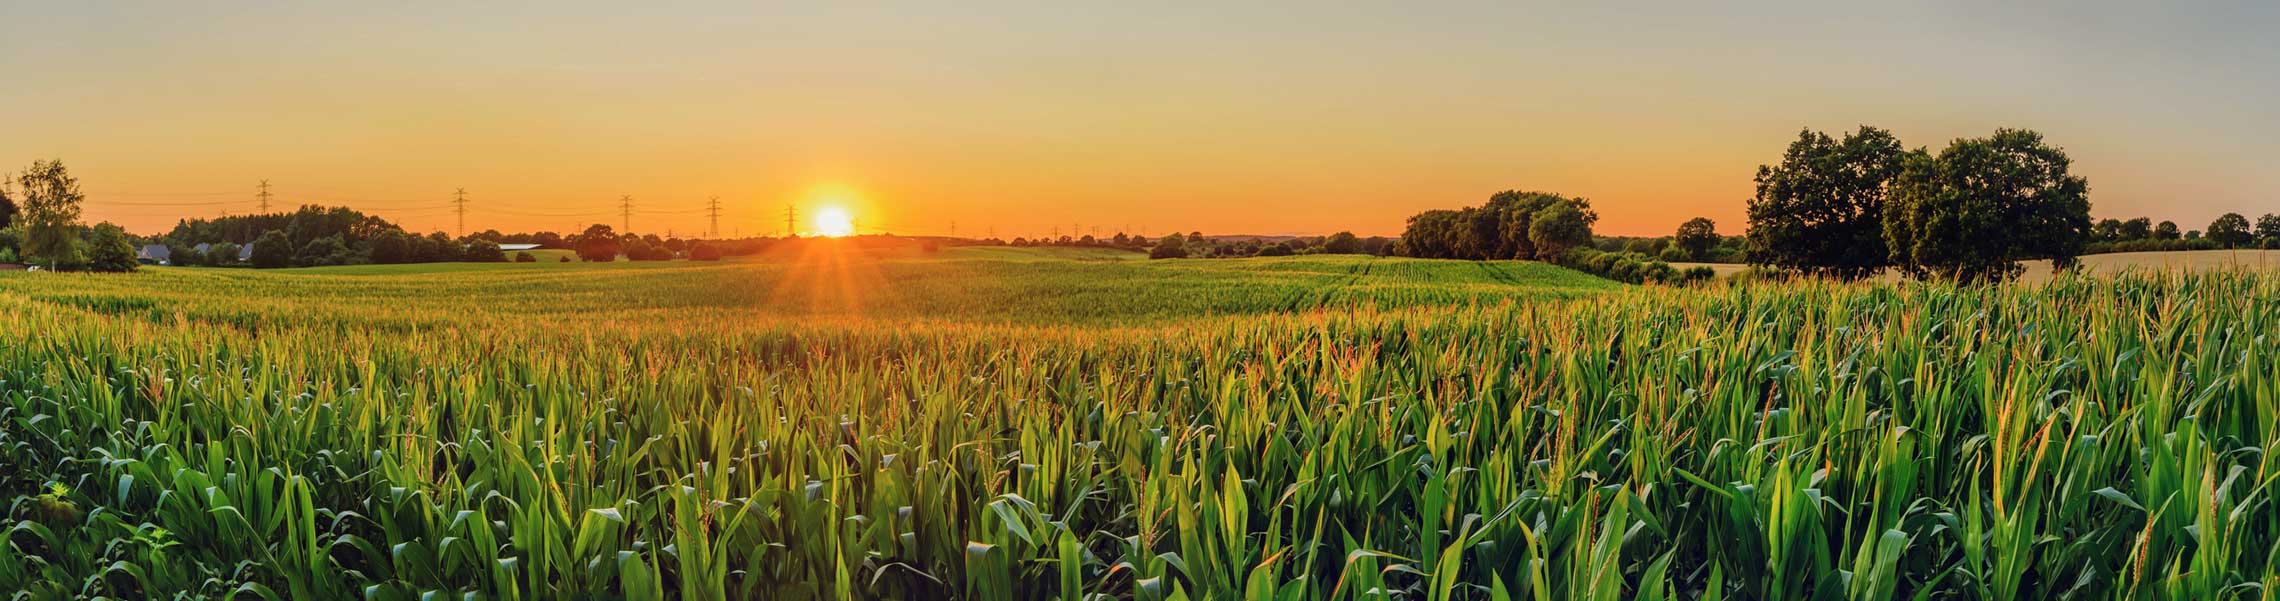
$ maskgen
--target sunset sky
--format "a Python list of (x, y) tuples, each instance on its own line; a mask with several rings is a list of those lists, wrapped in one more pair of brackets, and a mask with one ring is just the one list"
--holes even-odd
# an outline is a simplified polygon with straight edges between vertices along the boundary
[(2280, 213), (2280, 41), (2276, 3), (2052, 2), (2046, 9), (1900, 1), (1845, 8), (1824, 3), (1381, 3), (1362, 8), (1289, 3), (752, 3), (164, 2), (10, 2), (0, 9), (0, 171), (46, 157), (63, 158), (88, 191), (85, 217), (155, 234), (181, 218), (253, 211), (256, 182), (270, 179), (280, 204), (349, 204), (420, 230), (453, 230), (452, 191), (468, 189), (470, 230), (570, 230), (595, 222), (619, 225), (618, 198), (632, 196), (635, 232), (701, 234), (707, 197), (721, 198), (723, 234), (777, 234), (785, 208), (844, 204), (864, 232), (1026, 236), (1075, 227), (1148, 232), (1395, 234), (1416, 210), (1474, 204), (1498, 189), (1539, 189), (1592, 198), (1603, 234), (1664, 234), (1689, 217), (1710, 216), (1726, 234), (1740, 234), (1756, 165), (1774, 161), (1801, 127), (1838, 131), (1875, 123), (1922, 147), (2007, 126), (2038, 129), (2070, 153), (2091, 184), (2094, 217), (2149, 215), (2199, 229), (2221, 212)]

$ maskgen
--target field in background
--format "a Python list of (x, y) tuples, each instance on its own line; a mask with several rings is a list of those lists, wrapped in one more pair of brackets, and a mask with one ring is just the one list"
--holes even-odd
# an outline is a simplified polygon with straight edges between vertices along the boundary
[(1027, 249), (948, 249), (936, 254), (813, 253), (716, 264), (383, 266), (298, 270), (153, 269), (136, 275), (0, 274), (0, 497), (10, 498), (0, 588), (49, 595), (418, 598), (702, 597), (771, 598), (1386, 598), (1450, 599), (1783, 598), (2217, 598), (2275, 580), (2280, 472), (2263, 451), (2280, 442), (2279, 279), (2246, 274), (2137, 276), (1982, 289), (1817, 283), (1696, 289), (1623, 287), (1547, 265), (1351, 257), (1151, 262)]
[[(2114, 253), (2087, 255), (2080, 258), (2085, 273), (2095, 275), (2114, 275), (2130, 271), (2169, 271), (2202, 272), (2241, 269), (2260, 271), (2280, 269), (2280, 250), (2243, 249), (2239, 250), (2217, 250)], [(2026, 268), (2020, 279), (2025, 283), (2049, 282), (2054, 276), (2049, 260), (2023, 261)], [(1683, 269), (1695, 266), (1708, 266), (1713, 268), (1719, 278), (1724, 278), (1748, 268), (1743, 264), (1703, 263), (1671, 263), (1675, 267)], [(1898, 274), (1888, 273), (1881, 278), (1887, 282), (1899, 282), (1902, 278)]]

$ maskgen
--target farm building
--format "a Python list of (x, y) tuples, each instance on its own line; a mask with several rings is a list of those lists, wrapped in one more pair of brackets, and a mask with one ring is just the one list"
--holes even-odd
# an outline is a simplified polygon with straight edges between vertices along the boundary
[(537, 244), (500, 244), (499, 246), (502, 251), (507, 252), (524, 251), (541, 249), (541, 245)]
[(167, 246), (159, 244), (148, 244), (143, 246), (137, 255), (138, 261), (146, 264), (169, 265), (171, 260), (171, 251)]

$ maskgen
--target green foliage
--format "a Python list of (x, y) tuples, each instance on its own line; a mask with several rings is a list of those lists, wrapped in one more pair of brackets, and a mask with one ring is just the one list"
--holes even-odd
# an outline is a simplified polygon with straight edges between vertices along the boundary
[[(1588, 243), (1591, 239), (1589, 228), (1597, 219), (1587, 200), (1543, 192), (1506, 191), (1495, 194), (1484, 205), (1457, 210), (1436, 210), (1423, 212), (1411, 217), (1401, 243), (1400, 254), (1411, 257), (1479, 260), (1526, 259), (1552, 260), (1567, 248)], [(1560, 248), (1541, 249), (1534, 239), (1534, 224), (1543, 212), (1562, 206), (1570, 213), (1562, 216), (1563, 222), (1546, 228)], [(1581, 222), (1582, 237), (1575, 238), (1576, 220)]]
[(1362, 240), (1350, 231), (1340, 231), (1328, 237), (1323, 243), (1322, 252), (1328, 254), (1354, 254), (1362, 251)]
[(694, 245), (689, 252), (689, 259), (697, 261), (719, 261), (722, 257), (722, 253), (719, 247), (709, 242), (699, 242)]
[(1174, 259), (1187, 258), (1189, 254), (1186, 248), (1185, 237), (1178, 233), (1174, 233), (1159, 238), (1149, 252), (1149, 259)]
[(311, 240), (297, 249), (291, 260), (292, 265), (298, 267), (306, 267), (350, 264), (357, 258), (343, 239), (337, 234)]
[(26, 237), (20, 250), (22, 254), (53, 266), (78, 264), (84, 256), (80, 247), (79, 220), (83, 198), (77, 181), (59, 160), (37, 160), (16, 177), (16, 182), (21, 197), (20, 211)]
[(488, 240), (477, 239), (467, 242), (461, 260), (471, 262), (506, 262), (507, 258), (499, 244)]
[(401, 230), (390, 229), (377, 234), (370, 240), (368, 255), (372, 264), (398, 264), (410, 262), (412, 257), (413, 238)]
[(2267, 248), (2272, 248), (2280, 245), (2280, 215), (2268, 213), (2258, 218), (2255, 227), (2255, 236), (2261, 245)]
[(2022, 271), (2017, 260), (2050, 258), (2059, 269), (2069, 269), (2083, 250), (2091, 229), (2086, 179), (2069, 174), (2070, 160), (2061, 150), (2046, 145), (2038, 132), (2004, 129), (1987, 138), (1959, 139), (1936, 155), (1914, 152), (1895, 184), (1884, 214), (1886, 244), (1894, 262), (1912, 275), (1966, 282), (2004, 280)]
[(1536, 256), (1558, 256), (1569, 249), (1587, 245), (1592, 237), (1591, 226), (1593, 219), (1587, 212), (1588, 208), (1572, 202), (1558, 201), (1549, 204), (1535, 213), (1530, 221), (1528, 239)]
[(605, 224), (594, 224), (575, 237), (573, 243), (580, 259), (589, 262), (608, 262), (615, 261), (622, 247), (613, 229)]
[(290, 266), (294, 259), (296, 250), (283, 232), (273, 230), (263, 234), (253, 243), (254, 247), (250, 259), (251, 264), (258, 268), (278, 268)]
[[(827, 262), (588, 266), (515, 274), (322, 275), (160, 269), (132, 278), (0, 278), (0, 585), (27, 598), (394, 598), (1873, 599), (2233, 599), (2273, 579), (2280, 512), (2271, 501), (2280, 358), (2258, 334), (2280, 326), (2280, 278), (2246, 273), (2067, 278), (2034, 287), (1802, 283), (1623, 290), (1546, 265), (1314, 256), (1210, 262), (1013, 260), (948, 248), (936, 260), (863, 262), (840, 274), (815, 271)], [(1524, 296), (1510, 278), (1572, 295)]]
[(106, 222), (90, 228), (85, 245), (87, 252), (87, 269), (99, 272), (130, 272), (139, 269), (136, 247), (123, 229), (116, 225)]
[(527, 251), (517, 251), (514, 256), (514, 262), (521, 263), (532, 263), (538, 261), (533, 254)]
[(1558, 261), (1559, 265), (1615, 281), (1632, 284), (1658, 283), (1663, 284), (1684, 283), (1685, 275), (1665, 262), (1642, 253), (1628, 252), (1604, 252), (1591, 247), (1576, 247), (1565, 251)]
[(2206, 238), (2226, 248), (2236, 248), (2249, 246), (2256, 240), (2249, 221), (2243, 215), (2236, 213), (2226, 213), (2212, 222), (2206, 231)]
[(227, 242), (211, 243), (205, 255), (205, 265), (221, 266), (234, 265), (239, 264), (239, 257), (241, 253), (241, 247), (236, 244)]
[(2161, 240), (2177, 240), (2182, 238), (2179, 228), (2174, 222), (2165, 220), (2156, 225), (2154, 229), (2151, 238)]
[(1697, 217), (1687, 221), (1678, 228), (1672, 240), (1675, 247), (1683, 250), (1682, 261), (1704, 261), (1710, 259), (1713, 249), (1719, 245), (1721, 238), (1716, 231), (1715, 222), (1705, 217)]
[(1866, 126), (1840, 140), (1806, 128), (1787, 149), (1780, 165), (1761, 165), (1756, 176), (1756, 193), (1749, 205), (1748, 257), (1751, 263), (1841, 279), (1859, 279), (1875, 274), (1890, 263), (1882, 217), (1891, 183), (1900, 175), (1906, 153), (1897, 137), (1882, 129)]

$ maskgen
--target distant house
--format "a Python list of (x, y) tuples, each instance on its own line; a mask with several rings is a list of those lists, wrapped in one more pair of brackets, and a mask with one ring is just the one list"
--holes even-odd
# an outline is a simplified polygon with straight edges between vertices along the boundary
[(149, 244), (143, 246), (137, 256), (138, 261), (146, 264), (169, 265), (171, 258), (171, 251), (167, 246), (159, 244)]
[(240, 247), (237, 260), (240, 262), (250, 262), (255, 246), (254, 242), (248, 242)]
[(204, 255), (210, 252), (211, 247), (211, 243), (199, 243), (193, 247), (195, 251), (201, 255)]
[(499, 246), (502, 251), (508, 252), (536, 250), (542, 246), (538, 244), (500, 244)]

